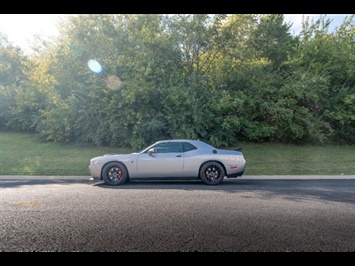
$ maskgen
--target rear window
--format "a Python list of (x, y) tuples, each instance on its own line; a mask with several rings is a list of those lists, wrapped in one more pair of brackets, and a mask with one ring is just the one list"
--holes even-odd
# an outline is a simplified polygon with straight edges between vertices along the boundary
[(184, 142), (182, 143), (183, 147), (183, 151), (186, 152), (197, 149), (195, 146), (190, 143), (186, 142)]

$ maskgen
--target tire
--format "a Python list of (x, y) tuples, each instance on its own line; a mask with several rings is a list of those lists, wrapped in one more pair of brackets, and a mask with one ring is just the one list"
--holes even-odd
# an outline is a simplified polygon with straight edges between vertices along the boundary
[(207, 162), (203, 164), (201, 168), (199, 173), (200, 177), (205, 184), (212, 185), (216, 185), (220, 184), (223, 180), (225, 175), (225, 171), (223, 167), (220, 163), (212, 161), (211, 162)]
[(105, 165), (105, 166), (102, 171), (102, 176), (105, 183), (112, 186), (116, 186), (125, 183), (128, 177), (128, 173), (126, 168), (122, 163), (118, 162), (112, 162)]

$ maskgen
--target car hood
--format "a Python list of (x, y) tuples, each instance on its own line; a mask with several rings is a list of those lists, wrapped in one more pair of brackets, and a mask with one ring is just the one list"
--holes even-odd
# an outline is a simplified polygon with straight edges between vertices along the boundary
[(140, 154), (138, 153), (133, 153), (129, 154), (107, 154), (93, 158), (91, 159), (94, 160), (115, 160), (125, 158), (135, 158)]

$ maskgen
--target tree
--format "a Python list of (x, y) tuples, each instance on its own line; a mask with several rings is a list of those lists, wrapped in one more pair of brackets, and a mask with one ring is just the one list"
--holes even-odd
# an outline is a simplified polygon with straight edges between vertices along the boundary
[(22, 91), (22, 87), (25, 83), (27, 79), (24, 73), (26, 67), (25, 63), (27, 59), (19, 48), (14, 46), (8, 41), (7, 36), (0, 32), (0, 128), (3, 129), (7, 128), (18, 129), (27, 129), (27, 127), (14, 121), (21, 119), (17, 115), (16, 111), (18, 107), (18, 101), (25, 101), (19, 96)]

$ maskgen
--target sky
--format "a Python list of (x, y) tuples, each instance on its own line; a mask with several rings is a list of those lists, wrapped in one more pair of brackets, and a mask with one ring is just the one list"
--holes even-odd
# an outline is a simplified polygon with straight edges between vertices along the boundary
[(6, 35), (8, 39), (13, 45), (21, 47), (25, 52), (29, 51), (30, 44), (34, 39), (34, 35), (38, 34), (47, 38), (54, 37), (58, 35), (57, 24), (60, 17), (64, 17), (64, 14), (0, 14), (0, 32)]
[[(8, 39), (13, 45), (21, 47), (21, 49), (27, 53), (30, 53), (30, 44), (34, 39), (34, 35), (38, 34), (47, 38), (54, 37), (59, 34), (57, 27), (58, 20), (62, 17), (67, 16), (64, 14), (0, 14), (0, 32), (7, 35)], [(293, 23), (293, 27), (291, 29), (291, 33), (298, 34), (301, 29), (301, 25), (303, 14), (285, 14), (285, 21)], [(332, 20), (331, 29), (340, 25), (346, 16), (350, 16), (352, 14), (329, 14), (326, 16)], [(305, 16), (316, 19), (321, 15), (318, 14), (306, 14)]]

